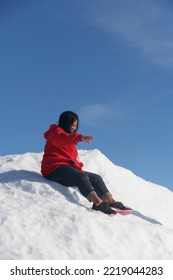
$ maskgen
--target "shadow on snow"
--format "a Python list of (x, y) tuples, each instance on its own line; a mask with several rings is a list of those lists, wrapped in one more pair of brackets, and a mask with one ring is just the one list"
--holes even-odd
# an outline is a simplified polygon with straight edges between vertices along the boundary
[[(87, 207), (80, 202), (80, 194), (77, 187), (67, 187), (63, 186), (58, 183), (50, 181), (45, 178), (38, 172), (26, 170), (11, 170), (3, 173), (0, 173), (0, 183), (5, 184), (12, 185), (18, 189), (19, 189), (25, 192), (31, 192), (29, 188), (22, 188), (23, 181), (24, 179), (27, 184), (27, 180), (29, 182), (44, 184), (45, 184), (61, 194), (69, 201), (73, 203), (77, 204), (87, 209), (89, 209)], [(17, 184), (18, 185), (20, 186), (18, 188)]]

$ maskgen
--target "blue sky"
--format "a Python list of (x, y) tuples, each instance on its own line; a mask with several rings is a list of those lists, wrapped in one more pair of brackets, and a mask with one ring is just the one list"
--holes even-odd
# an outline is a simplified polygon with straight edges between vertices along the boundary
[(83, 143), (79, 144), (78, 149), (92, 149), (97, 148), (116, 164), (125, 167), (144, 179), (160, 184), (173, 190), (173, 111), (172, 107), (173, 99), (173, 1), (148, 0), (144, 1), (134, 0), (41, 0), (16, 1), (2, 0), (0, 4), (0, 83), (1, 105), (0, 115), (1, 135), (0, 155), (17, 154), (28, 152), (43, 152), (44, 143), (43, 132), (53, 123), (57, 121), (60, 113), (66, 110), (72, 110), (79, 114), (80, 120), (79, 132), (94, 136), (94, 142), (90, 145)]

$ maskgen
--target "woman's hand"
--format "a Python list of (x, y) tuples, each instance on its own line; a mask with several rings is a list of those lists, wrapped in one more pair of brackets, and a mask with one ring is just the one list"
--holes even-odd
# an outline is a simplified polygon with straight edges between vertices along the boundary
[(93, 139), (93, 137), (91, 136), (84, 136), (83, 134), (82, 139), (82, 141), (86, 142), (90, 144)]

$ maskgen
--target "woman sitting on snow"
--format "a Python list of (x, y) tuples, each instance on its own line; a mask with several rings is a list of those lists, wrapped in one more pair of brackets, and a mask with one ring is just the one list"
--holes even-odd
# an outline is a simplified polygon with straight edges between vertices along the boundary
[(93, 202), (92, 209), (102, 212), (109, 215), (115, 215), (118, 211), (122, 214), (128, 214), (133, 211), (129, 208), (125, 207), (122, 203), (115, 200), (112, 195), (109, 191), (100, 175), (94, 173), (88, 172), (83, 170), (83, 163), (78, 161), (78, 155), (76, 146), (78, 142), (82, 142), (83, 141), (89, 143), (93, 140), (93, 136), (85, 136), (81, 134), (77, 133), (77, 131), (79, 124), (79, 120), (78, 115), (70, 111), (66, 111), (61, 114), (59, 118), (59, 125), (54, 124), (50, 125), (50, 128), (43, 134), (46, 140), (46, 144), (44, 149), (44, 153), (41, 165), (41, 172), (44, 177), (49, 180), (54, 181), (65, 186), (74, 186), (78, 187), (82, 195), (87, 198), (91, 202)]

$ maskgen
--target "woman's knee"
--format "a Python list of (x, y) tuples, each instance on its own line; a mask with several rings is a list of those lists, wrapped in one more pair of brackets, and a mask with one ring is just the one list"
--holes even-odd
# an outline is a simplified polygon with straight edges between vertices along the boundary
[(89, 178), (87, 174), (82, 172), (78, 175), (78, 178), (81, 182), (85, 183), (83, 182), (88, 182), (89, 180)]
[(94, 179), (95, 183), (98, 183), (103, 181), (102, 177), (98, 174), (94, 174)]

